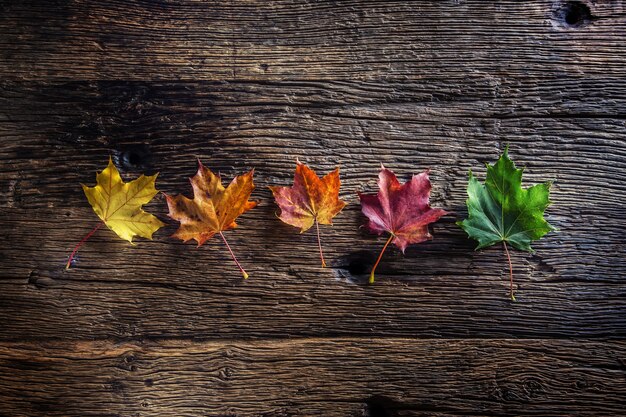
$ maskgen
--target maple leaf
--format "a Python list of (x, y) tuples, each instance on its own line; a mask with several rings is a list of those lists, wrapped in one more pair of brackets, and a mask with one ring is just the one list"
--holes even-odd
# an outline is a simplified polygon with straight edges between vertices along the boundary
[(513, 289), (513, 270), (507, 243), (519, 250), (532, 252), (531, 242), (539, 239), (547, 233), (555, 229), (543, 218), (545, 210), (550, 203), (549, 198), (550, 182), (535, 185), (526, 189), (521, 188), (523, 169), (517, 169), (513, 161), (508, 158), (508, 145), (495, 165), (487, 165), (487, 173), (485, 183), (480, 183), (469, 171), (469, 183), (467, 189), (468, 218), (456, 223), (465, 230), (468, 236), (478, 241), (477, 250), (502, 242), (507, 256), (510, 272), (510, 299), (515, 300)]
[(110, 157), (108, 166), (96, 176), (96, 186), (92, 187), (82, 185), (83, 190), (94, 211), (102, 221), (77, 245), (71, 254), (66, 265), (66, 270), (70, 267), (75, 254), (80, 247), (104, 224), (121, 238), (132, 242), (133, 236), (138, 236), (151, 239), (154, 232), (164, 225), (157, 217), (142, 210), (142, 206), (150, 201), (158, 192), (155, 187), (155, 181), (158, 174), (151, 176), (142, 175), (138, 178), (127, 183), (123, 182), (120, 175)]
[(237, 266), (245, 279), (248, 275), (235, 256), (223, 233), (225, 231), (237, 227), (235, 220), (243, 213), (255, 207), (257, 203), (248, 200), (254, 188), (253, 179), (254, 170), (234, 178), (227, 188), (222, 185), (221, 178), (199, 162), (198, 172), (190, 180), (194, 195), (193, 200), (181, 195), (173, 197), (166, 195), (170, 217), (180, 222), (179, 228), (172, 236), (186, 242), (192, 239), (196, 241), (199, 247), (216, 234), (220, 235)]
[(411, 180), (403, 184), (399, 183), (394, 173), (381, 165), (378, 182), (379, 188), (378, 194), (365, 194), (359, 193), (363, 214), (368, 217), (367, 229), (371, 232), (379, 235), (386, 232), (391, 233), (370, 273), (369, 283), (373, 283), (375, 271), (388, 245), (392, 242), (404, 252), (409, 244), (419, 243), (433, 238), (428, 230), (428, 225), (448, 213), (444, 210), (430, 207), (429, 202), (431, 187), (428, 170), (413, 176)]
[(315, 224), (322, 267), (326, 266), (323, 254), (320, 237), (319, 224), (332, 224), (332, 220), (347, 204), (338, 197), (340, 185), (339, 167), (320, 179), (314, 171), (301, 162), (297, 161), (293, 186), (289, 187), (281, 186), (269, 186), (281, 211), (279, 218), (285, 223), (300, 228), (301, 233), (305, 232)]

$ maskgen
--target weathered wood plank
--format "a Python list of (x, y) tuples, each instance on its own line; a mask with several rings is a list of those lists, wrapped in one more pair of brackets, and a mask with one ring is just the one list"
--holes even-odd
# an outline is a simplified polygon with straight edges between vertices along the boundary
[(0, 23), (0, 74), (21, 79), (55, 78), (60, 79), (202, 79), (208, 80), (321, 78), (326, 79), (417, 78), (435, 73), (458, 76), (492, 73), (527, 75), (547, 73), (599, 75), (609, 73), (624, 77), (625, 58), (622, 40), (626, 32), (622, 2), (608, 1), (586, 2), (590, 14), (561, 13), (564, 2), (545, 0), (487, 2), (479, 0), (468, 1), (390, 2), (385, 1), (307, 2), (294, 1), (266, 2), (255, 1), (207, 3), (200, 1), (131, 2), (114, 0), (92, 0), (70, 1), (59, 0), (55, 2), (43, 1), (2, 2)]
[[(119, 343), (104, 341), (0, 344), (0, 409), (12, 416), (236, 416), (367, 416), (394, 415), (413, 416), (436, 415), (542, 415), (621, 415), (626, 404), (626, 344), (618, 342), (511, 340), (318, 339), (242, 342), (236, 341), (204, 342), (185, 340)], [(374, 403), (378, 405), (376, 414), (365, 411)]]
[[(480, 118), (458, 94), (443, 103), (433, 103), (424, 93), (426, 86), (419, 83), (404, 91), (406, 103), (386, 103), (403, 90), (401, 84), (307, 83), (110, 83), (5, 83), (5, 118), (0, 124), (0, 158), (3, 162), (0, 227), (6, 239), (0, 253), (6, 261), (1, 264), (2, 338), (56, 337), (67, 332), (74, 337), (196, 336), (204, 338), (336, 334), (349, 335), (514, 337), (624, 336), (626, 331), (623, 277), (626, 272), (623, 235), (626, 169), (626, 126), (621, 118), (605, 117), (599, 105), (591, 117), (556, 115), (568, 101), (548, 100), (551, 90), (537, 87), (539, 101), (531, 118), (523, 114), (534, 99), (514, 92), (501, 104), (490, 100), (487, 90), (470, 97), (493, 111)], [(85, 200), (78, 183), (93, 183), (95, 171), (102, 169), (111, 153), (127, 178), (160, 169), (159, 189), (169, 193), (191, 193), (187, 178), (195, 172), (196, 156), (227, 177), (255, 166), (259, 207), (242, 217), (240, 228), (228, 235), (252, 278), (243, 284), (220, 242), (214, 240), (199, 250), (167, 238), (175, 224), (156, 234), (157, 241), (130, 246), (103, 229), (80, 252), (76, 268), (65, 272), (63, 263), (73, 246), (97, 221)], [(454, 222), (464, 215), (466, 172), (471, 168), (482, 177), (484, 161), (494, 161), (504, 141), (510, 142), (513, 158), (528, 168), (527, 182), (556, 179), (548, 218), (561, 230), (535, 245), (538, 254), (513, 254), (520, 302), (511, 306), (506, 299), (506, 265), (499, 247), (478, 253)], [(434, 227), (435, 241), (410, 248), (405, 256), (390, 250), (379, 270), (380, 284), (372, 288), (362, 285), (382, 243), (357, 228), (363, 223), (355, 191), (373, 190), (380, 161), (403, 177), (432, 166), (433, 204), (453, 212)], [(324, 245), (333, 268), (319, 269), (314, 235), (302, 235), (275, 219), (275, 208), (266, 185), (290, 183), (296, 156), (325, 172), (341, 164), (344, 198), (350, 203), (332, 228), (323, 228)], [(164, 203), (160, 196), (148, 209), (166, 220)], [(504, 115), (511, 101), (520, 104), (516, 118)], [(621, 99), (608, 88), (602, 94), (619, 104)], [(469, 91), (476, 80), (465, 81)]]
[[(346, 271), (299, 266), (277, 268), (277, 272), (260, 270), (264, 264), (252, 263), (244, 256), (252, 276), (249, 282), (239, 283), (225, 254), (218, 255), (217, 247), (209, 247), (205, 253), (182, 255), (183, 259), (170, 261), (176, 263), (179, 271), (174, 271), (165, 264), (134, 261), (119, 270), (96, 265), (71, 273), (69, 277), (51, 277), (39, 271), (2, 283), (1, 338), (13, 340), (45, 337), (90, 338), (196, 337), (202, 339), (218, 339), (226, 337), (269, 337), (335, 335), (442, 337), (571, 337), (625, 336), (626, 332), (624, 299), (626, 295), (623, 285), (584, 283), (568, 281), (554, 282), (537, 278), (529, 282), (520, 275), (516, 280), (520, 284), (519, 301), (513, 305), (507, 301), (507, 278), (500, 254), (491, 253), (473, 261), (476, 265), (465, 275), (427, 272), (436, 269), (435, 263), (454, 263), (458, 255), (446, 257), (440, 254), (426, 263), (426, 272), (411, 275), (406, 263), (419, 269), (420, 259), (409, 259), (400, 264), (394, 261), (379, 274), (381, 282), (373, 287), (351, 284), (336, 279)], [(392, 267), (402, 268), (405, 273), (389, 272)], [(160, 268), (164, 270), (158, 277), (151, 268)], [(163, 257), (172, 256), (162, 244)], [(145, 259), (154, 255), (137, 253)], [(218, 277), (230, 273), (230, 279)]]

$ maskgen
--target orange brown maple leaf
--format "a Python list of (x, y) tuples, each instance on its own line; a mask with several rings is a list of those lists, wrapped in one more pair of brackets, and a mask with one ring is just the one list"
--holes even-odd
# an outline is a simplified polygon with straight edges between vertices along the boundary
[(321, 245), (319, 224), (332, 224), (332, 220), (344, 207), (346, 203), (339, 199), (340, 180), (338, 168), (326, 175), (320, 179), (315, 172), (306, 165), (297, 160), (293, 186), (289, 187), (283, 186), (269, 186), (281, 211), (279, 217), (284, 223), (300, 228), (301, 234), (316, 225), (318, 244), (322, 266), (326, 266)]
[(168, 214), (171, 218), (180, 222), (179, 229), (171, 236), (186, 242), (193, 239), (200, 246), (216, 234), (219, 234), (245, 279), (249, 276), (239, 263), (225, 237), (222, 232), (237, 227), (235, 220), (242, 214), (255, 207), (258, 203), (248, 200), (254, 188), (253, 179), (254, 170), (235, 177), (229, 185), (225, 188), (222, 184), (220, 176), (216, 175), (199, 161), (198, 171), (190, 180), (194, 195), (193, 200), (181, 195), (173, 196), (165, 195), (169, 210)]

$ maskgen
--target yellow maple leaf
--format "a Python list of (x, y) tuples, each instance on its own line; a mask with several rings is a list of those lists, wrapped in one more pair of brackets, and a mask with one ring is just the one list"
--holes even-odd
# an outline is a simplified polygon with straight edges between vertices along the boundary
[(150, 201), (158, 192), (155, 187), (155, 181), (158, 174), (151, 176), (142, 175), (138, 178), (125, 184), (110, 157), (108, 166), (96, 176), (96, 186), (90, 187), (82, 184), (83, 190), (94, 211), (102, 221), (74, 250), (66, 266), (69, 268), (74, 255), (79, 247), (103, 224), (113, 231), (121, 238), (127, 240), (132, 244), (133, 236), (139, 236), (152, 240), (152, 234), (164, 225), (157, 217), (142, 210), (142, 206)]

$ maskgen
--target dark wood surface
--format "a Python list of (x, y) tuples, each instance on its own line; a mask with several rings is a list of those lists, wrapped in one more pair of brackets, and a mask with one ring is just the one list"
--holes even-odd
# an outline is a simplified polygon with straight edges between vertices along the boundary
[[(623, 415), (626, 404), (626, 238), (626, 5), (612, 1), (522, 1), (345, 2), (45, 1), (0, 1), (0, 277), (0, 416), (296, 416)], [(146, 208), (169, 224), (150, 241), (140, 240), (133, 246), (102, 229), (81, 249), (74, 268), (63, 269), (71, 248), (98, 222), (79, 185), (92, 183), (111, 155), (126, 181), (144, 173), (160, 172), (156, 188), (168, 193), (192, 193), (187, 179), (196, 172), (196, 158), (228, 179), (254, 167), (258, 207), (243, 215), (228, 239), (251, 276), (243, 282), (222, 243), (215, 238), (199, 249), (167, 237), (175, 230), (161, 194)], [(465, 216), (467, 170), (483, 179), (485, 163), (494, 161), (508, 142), (512, 158), (525, 169), (526, 184), (555, 179), (547, 219), (560, 230), (535, 243), (536, 254), (513, 252), (518, 302), (508, 301), (508, 267), (500, 246), (478, 252), (454, 222)], [(452, 212), (432, 227), (435, 240), (410, 247), (404, 256), (395, 248), (386, 253), (373, 286), (366, 285), (368, 273), (385, 240), (363, 232), (357, 191), (374, 191), (381, 161), (403, 178), (430, 167), (433, 205)], [(297, 157), (322, 173), (341, 166), (342, 196), (349, 205), (321, 235), (330, 266), (320, 269), (315, 236), (280, 223), (267, 185), (289, 185)]]

